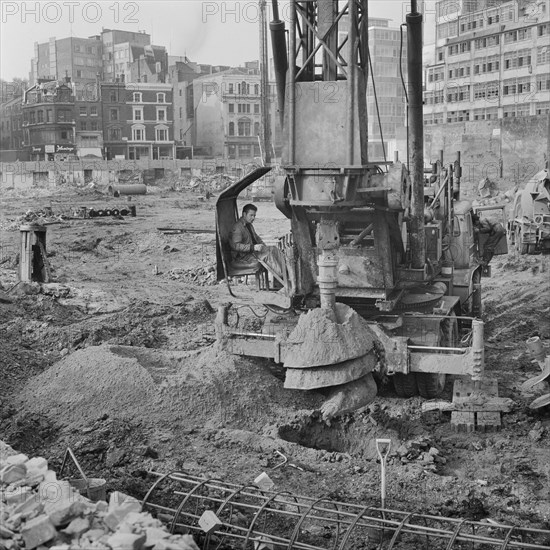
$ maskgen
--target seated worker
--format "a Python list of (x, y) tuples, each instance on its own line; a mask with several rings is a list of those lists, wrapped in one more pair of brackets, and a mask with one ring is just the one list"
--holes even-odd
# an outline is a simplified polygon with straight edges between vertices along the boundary
[(492, 258), (495, 250), (502, 238), (506, 238), (506, 231), (501, 223), (492, 221), (486, 218), (480, 219), (479, 215), (475, 213), (472, 213), (472, 220), (474, 228), (474, 232), (477, 234), (489, 234), (489, 236), (485, 242), (483, 249), (483, 255), (481, 261), (481, 265), (486, 266), (488, 265)]
[(243, 208), (241, 218), (234, 224), (230, 234), (230, 243), (232, 258), (231, 267), (234, 269), (259, 269), (261, 264), (259, 262), (260, 259), (267, 263), (278, 275), (282, 277), (284, 262), (284, 258), (281, 252), (277, 247), (271, 246), (266, 246), (262, 239), (258, 235), (252, 225), (256, 217), (257, 207), (252, 204), (246, 204)]

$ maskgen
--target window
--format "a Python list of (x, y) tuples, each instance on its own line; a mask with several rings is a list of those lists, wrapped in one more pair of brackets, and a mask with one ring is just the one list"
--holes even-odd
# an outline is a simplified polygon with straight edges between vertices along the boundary
[(254, 87), (254, 94), (256, 95), (260, 95), (259, 89), (259, 85), (257, 84), (255, 84)]
[(76, 44), (74, 46), (74, 52), (80, 53), (78, 52), (82, 51), (80, 49), (80, 45)]
[(550, 34), (550, 23), (546, 23), (546, 24), (538, 26), (538, 36), (541, 37)]
[(77, 78), (82, 78), (82, 70), (76, 70), (76, 74)]
[(85, 121), (80, 121), (80, 130), (82, 131), (86, 131), (87, 129), (87, 122)]
[(91, 124), (91, 130), (93, 131), (97, 131), (98, 129), (98, 122), (96, 121), (92, 121)]
[(110, 111), (110, 120), (112, 121), (116, 121), (120, 118), (119, 117), (118, 109), (114, 108), (111, 108)]
[(42, 110), (39, 110), (37, 113), (37, 121), (38, 123), (42, 123), (44, 120), (44, 114)]
[(87, 116), (87, 108), (85, 106), (81, 106), (79, 109), (79, 112), (80, 116)]
[(141, 102), (142, 100), (142, 93), (140, 92), (134, 92), (133, 95), (133, 102)]
[(234, 122), (230, 122), (228, 128), (228, 132), (229, 136), (234, 136), (235, 130), (234, 126)]
[(46, 122), (52, 122), (52, 109), (47, 109), (46, 114)]
[(550, 48), (547, 46), (539, 46), (537, 49), (537, 65), (546, 64), (550, 63)]
[(250, 113), (251, 111), (251, 107), (249, 103), (245, 104), (238, 104), (238, 113)]
[(168, 141), (168, 129), (166, 128), (157, 128), (156, 131), (156, 141)]
[(243, 120), (238, 122), (238, 135), (241, 136), (250, 136), (251, 134), (251, 122), (247, 120)]
[(258, 104), (254, 104), (254, 114), (260, 114), (260, 105)]
[(143, 119), (143, 109), (141, 108), (134, 108), (133, 111), (133, 120), (138, 121), (144, 120)]
[(135, 141), (144, 141), (145, 139), (145, 128), (142, 126), (135, 126), (137, 127), (132, 127), (132, 140)]
[(547, 74), (537, 75), (537, 79), (536, 86), (537, 91), (541, 91), (550, 90), (550, 73)]
[(234, 104), (230, 103), (229, 105), (228, 103), (228, 112), (231, 114), (235, 113), (234, 112)]
[(228, 88), (228, 93), (230, 94), (234, 94), (234, 85), (233, 83), (229, 83)]
[(255, 122), (254, 125), (254, 135), (258, 136), (259, 134), (260, 136), (260, 126), (259, 122)]
[(249, 85), (245, 82), (247, 81), (242, 81), (241, 86), (239, 87), (241, 87), (240, 91), (241, 95), (247, 95), (250, 93), (249, 90)]
[(98, 114), (97, 106), (91, 106), (90, 109), (90, 116), (97, 116)]
[(157, 108), (157, 120), (160, 121), (166, 121), (166, 109), (162, 108)]
[(115, 91), (111, 91), (110, 94), (110, 102), (117, 102), (117, 95)]
[(66, 137), (68, 136), (68, 132), (66, 131), (61, 131), (60, 136), (61, 134), (61, 139), (65, 140), (69, 138)]
[(165, 103), (165, 93), (157, 93), (157, 103)]
[(121, 129), (118, 127), (113, 127), (109, 129), (108, 137), (109, 135), (109, 140), (113, 141), (117, 141), (121, 140)]

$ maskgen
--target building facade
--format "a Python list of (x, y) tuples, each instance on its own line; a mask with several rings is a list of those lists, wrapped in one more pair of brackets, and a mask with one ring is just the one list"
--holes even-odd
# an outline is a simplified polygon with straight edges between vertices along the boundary
[[(0, 150), (5, 151), (10, 151), (14, 152), (10, 160), (15, 160), (22, 155), (18, 154), (23, 150), (24, 135), (23, 126), (22, 103), (22, 96), (16, 96), (0, 103)], [(20, 160), (27, 159), (25, 154)]]
[[(249, 67), (247, 68), (234, 68), (197, 78), (188, 85), (186, 105), (186, 125), (189, 129), (194, 148), (201, 155), (243, 160), (247, 162), (262, 156), (261, 141), (262, 120), (259, 69)], [(273, 83), (269, 85), (270, 127), (276, 128), (275, 88)]]
[(517, 0), (498, 2), (487, 0), (442, 0), (436, 4), (436, 39), (433, 62), (425, 66), (424, 121), (426, 125), (481, 120), (492, 120), (513, 117), (545, 115), (550, 107), (550, 0), (523, 1)]
[(173, 90), (171, 84), (151, 83), (101, 83), (101, 103), (103, 123), (103, 138), (106, 160), (121, 158), (132, 160), (147, 159), (174, 159), (173, 108)]
[(54, 81), (33, 85), (23, 94), (22, 107), (22, 124), (24, 139), (24, 145), (27, 149), (31, 160), (41, 161), (46, 160), (69, 160), (77, 158), (76, 139), (75, 100), (74, 87), (69, 81)]
[(376, 160), (381, 160), (385, 157), (391, 160), (397, 147), (397, 138), (402, 136), (406, 131), (406, 97), (402, 81), (407, 82), (407, 36), (405, 28), (402, 34), (399, 28), (390, 27), (388, 19), (375, 19), (369, 18), (369, 46), (371, 57), (372, 69), (367, 88), (368, 136), (368, 149), (369, 159)]

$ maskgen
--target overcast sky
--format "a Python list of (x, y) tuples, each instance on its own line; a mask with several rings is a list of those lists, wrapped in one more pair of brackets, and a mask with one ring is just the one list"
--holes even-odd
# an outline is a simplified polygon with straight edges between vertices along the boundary
[[(102, 0), (97, 2), (68, 0), (50, 1), (28, 1), (22, 2), (1, 0), (0, 57), (0, 77), (8, 81), (15, 77), (28, 77), (35, 42), (47, 42), (51, 37), (62, 38), (69, 36), (86, 37), (100, 33), (103, 27), (135, 31), (143, 30), (151, 34), (153, 44), (166, 46), (170, 55), (186, 55), (192, 60), (200, 63), (239, 66), (245, 61), (258, 59), (258, 0), (226, 1), (222, 0), (122, 1)], [(397, 0), (369, 0), (369, 12), (371, 17), (384, 17), (392, 19), (396, 26), (403, 22), (410, 2)], [(433, 27), (433, 17), (429, 18), (436, 0), (427, 0), (428, 27)], [(267, 0), (268, 18), (270, 14), (271, 0)], [(283, 1), (281, 16), (287, 13)], [(427, 26), (427, 36), (431, 32)]]

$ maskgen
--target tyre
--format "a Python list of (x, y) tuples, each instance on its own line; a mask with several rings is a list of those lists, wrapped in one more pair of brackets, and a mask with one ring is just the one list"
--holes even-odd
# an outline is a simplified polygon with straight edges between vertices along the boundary
[[(424, 398), (431, 399), (438, 397), (443, 392), (446, 381), (446, 374), (436, 373), (416, 373), (416, 380), (419, 394)], [(441, 321), (440, 328), (439, 347), (456, 347), (458, 340), (458, 325), (456, 315), (452, 314)]]
[(394, 388), (397, 395), (405, 398), (412, 397), (418, 394), (418, 390), (416, 377), (414, 373), (407, 374), (407, 375), (399, 373), (392, 376)]

